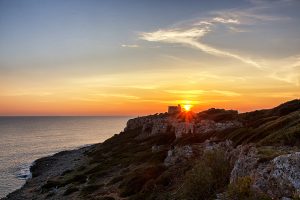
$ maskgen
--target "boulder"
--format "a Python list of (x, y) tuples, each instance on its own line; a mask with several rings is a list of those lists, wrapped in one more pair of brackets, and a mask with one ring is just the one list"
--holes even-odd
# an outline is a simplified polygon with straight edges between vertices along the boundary
[(231, 172), (230, 182), (232, 183), (236, 181), (239, 177), (243, 177), (248, 176), (252, 179), (252, 187), (255, 191), (260, 192), (266, 194), (272, 198), (277, 199), (292, 198), (296, 196), (299, 197), (300, 193), (300, 152), (296, 152), (288, 154), (281, 155), (276, 157), (272, 160), (263, 162), (259, 162), (259, 158), (257, 150), (255, 146), (251, 145), (239, 145), (236, 150), (237, 156), (233, 169)]

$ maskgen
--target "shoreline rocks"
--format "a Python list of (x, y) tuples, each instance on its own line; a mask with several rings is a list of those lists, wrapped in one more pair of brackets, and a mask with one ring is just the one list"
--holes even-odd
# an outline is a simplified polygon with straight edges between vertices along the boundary
[(96, 145), (91, 145), (77, 149), (66, 151), (59, 152), (51, 156), (41, 158), (36, 160), (32, 166), (31, 166), (30, 170), (32, 174), (32, 178), (28, 179), (24, 185), (20, 188), (9, 194), (5, 197), (0, 200), (13, 200), (34, 199), (43, 199), (47, 198), (41, 193), (41, 188), (47, 181), (51, 177), (58, 176), (65, 172), (69, 170), (73, 170), (82, 163), (86, 161), (86, 158), (83, 153), (93, 148)]

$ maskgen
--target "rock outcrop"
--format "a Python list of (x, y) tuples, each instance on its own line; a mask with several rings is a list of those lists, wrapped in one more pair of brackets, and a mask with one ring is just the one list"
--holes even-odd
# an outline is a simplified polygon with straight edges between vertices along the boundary
[(222, 131), (227, 129), (231, 129), (238, 128), (243, 126), (243, 124), (237, 120), (233, 120), (218, 122), (211, 120), (202, 119), (198, 119), (197, 116), (187, 120), (182, 118), (178, 115), (159, 114), (161, 115), (152, 115), (144, 117), (139, 117), (132, 119), (128, 120), (125, 130), (131, 130), (139, 128), (141, 129), (141, 138), (142, 138), (159, 134), (163, 134), (169, 132), (174, 132), (176, 137), (176, 138), (180, 138), (185, 135), (190, 134), (206, 134), (212, 132), (217, 132)]
[(232, 169), (230, 181), (231, 183), (236, 181), (239, 177), (249, 176), (256, 167), (259, 159), (258, 160), (257, 150), (255, 146), (251, 145), (244, 145), (246, 146), (241, 145), (239, 146), (238, 146), (233, 154), (236, 154), (236, 160), (234, 164), (233, 171)]
[(252, 185), (253, 189), (259, 192), (266, 194), (271, 197), (275, 199), (284, 198), (292, 198), (300, 195), (300, 152), (296, 152), (289, 154), (281, 155), (276, 157), (270, 161), (260, 162), (257, 148), (253, 145), (240, 145), (236, 150), (238, 153), (231, 175), (230, 182), (232, 183), (236, 181), (241, 177), (250, 177), (252, 181)]
[(167, 154), (167, 156), (164, 161), (164, 165), (167, 166), (173, 165), (179, 162), (182, 162), (187, 160), (192, 157), (193, 153), (193, 150), (191, 146), (187, 145), (185, 146), (180, 146), (182, 147), (177, 146), (174, 148), (169, 150)]

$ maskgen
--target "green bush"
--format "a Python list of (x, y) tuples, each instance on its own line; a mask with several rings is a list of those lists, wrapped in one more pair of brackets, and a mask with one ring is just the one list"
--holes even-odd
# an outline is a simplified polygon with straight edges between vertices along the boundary
[(229, 185), (227, 193), (228, 193), (229, 198), (234, 199), (248, 198), (253, 195), (252, 194), (251, 188), (252, 180), (249, 176), (244, 177), (238, 178), (236, 182), (232, 184)]
[(162, 174), (165, 169), (163, 166), (149, 166), (151, 167), (142, 168), (137, 170), (132, 173), (128, 174), (124, 179), (120, 185), (121, 193), (121, 197), (125, 197), (133, 195), (139, 193), (142, 189), (145, 184), (149, 181), (153, 179), (155, 179), (161, 174)]
[(182, 194), (179, 194), (180, 197), (182, 195), (181, 199), (191, 200), (206, 199), (210, 197), (214, 192), (214, 186), (215, 182), (214, 182), (211, 168), (207, 167), (205, 163), (199, 162), (192, 170), (188, 172), (186, 176), (184, 181)]
[(240, 199), (247, 200), (271, 200), (271, 198), (266, 195), (262, 193), (259, 193), (255, 191), (251, 188), (252, 183), (252, 179), (248, 176), (244, 176), (246, 177), (242, 177), (238, 178), (236, 182), (232, 183), (228, 186), (227, 194), (226, 195), (226, 199), (235, 200), (242, 200)]
[(212, 151), (208, 151), (204, 153), (202, 162), (204, 162), (206, 166), (212, 170), (212, 177), (215, 182), (215, 187), (217, 188), (221, 188), (228, 184), (229, 183), (230, 175), (232, 168), (232, 167), (229, 161), (226, 157), (225, 152), (222, 150), (214, 150)]
[(189, 200), (208, 199), (213, 197), (216, 193), (224, 190), (226, 186), (229, 182), (230, 173), (232, 168), (228, 160), (226, 160), (225, 153), (220, 150), (211, 151), (205, 152), (201, 160), (199, 160), (191, 170), (187, 172), (186, 176), (185, 176), (182, 188), (179, 192), (179, 198)]

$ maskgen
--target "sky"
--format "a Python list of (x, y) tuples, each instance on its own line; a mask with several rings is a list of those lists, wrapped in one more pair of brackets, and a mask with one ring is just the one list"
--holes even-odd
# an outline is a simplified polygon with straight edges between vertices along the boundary
[(193, 111), (201, 111), (212, 107), (238, 110), (244, 112), (264, 108), (270, 108), (286, 101), (300, 97), (300, 0), (187, 0), (183, 1), (175, 0), (46, 0), (0, 0), (0, 115), (140, 115), (165, 112), (168, 105), (193, 104)]

